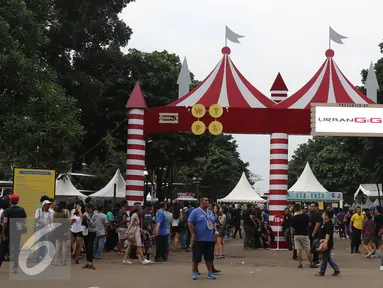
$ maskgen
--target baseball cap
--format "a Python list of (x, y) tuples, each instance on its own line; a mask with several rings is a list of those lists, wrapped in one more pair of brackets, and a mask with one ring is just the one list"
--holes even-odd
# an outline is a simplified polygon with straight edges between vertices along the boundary
[(19, 196), (16, 194), (10, 194), (9, 197), (10, 201), (13, 202), (18, 202), (19, 200)]
[(370, 209), (372, 211), (376, 209), (376, 207), (375, 206), (371, 206)]
[(44, 200), (46, 201), (43, 201), (42, 205), (44, 206), (45, 205), (53, 203), (48, 200)]

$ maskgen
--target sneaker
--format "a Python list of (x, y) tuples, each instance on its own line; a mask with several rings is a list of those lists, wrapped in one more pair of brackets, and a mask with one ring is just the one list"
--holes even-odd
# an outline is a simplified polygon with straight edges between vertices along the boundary
[(129, 265), (133, 263), (132, 262), (128, 260), (123, 260), (123, 262), (121, 262), (125, 265)]
[(334, 271), (332, 275), (331, 273), (331, 276), (338, 276), (340, 273), (340, 271)]
[[(222, 271), (215, 268), (211, 269), (213, 270), (213, 273), (217, 274), (221, 272)], [(199, 273), (199, 275), (200, 275), (200, 274)]]
[(383, 266), (380, 266), (380, 270), (383, 271)]
[(376, 252), (373, 251), (369, 252), (366, 256), (366, 258), (368, 258), (372, 256), (372, 255)]
[(210, 272), (207, 277), (209, 279), (215, 280), (216, 278), (216, 276), (211, 272)]
[(310, 263), (309, 268), (314, 269), (319, 268), (314, 264), (315, 263), (311, 264)]
[(192, 280), (196, 280), (198, 275), (198, 273), (197, 272), (193, 272), (192, 275)]
[(304, 265), (300, 264), (296, 267), (299, 268), (300, 268), (300, 269), (304, 267), (302, 266)]
[(149, 260), (145, 259), (146, 260), (141, 261), (142, 265), (146, 265), (151, 264), (153, 263)]

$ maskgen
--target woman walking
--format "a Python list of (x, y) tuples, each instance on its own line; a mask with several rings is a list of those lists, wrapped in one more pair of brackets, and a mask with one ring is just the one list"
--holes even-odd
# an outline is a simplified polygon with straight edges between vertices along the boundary
[(81, 251), (83, 240), (83, 234), (84, 227), (82, 224), (83, 218), (82, 209), (81, 205), (77, 204), (73, 212), (73, 214), (71, 218), (71, 228), (72, 240), (71, 247), (74, 247), (73, 255), (75, 259), (75, 264), (79, 264), (80, 253)]
[(320, 252), (322, 255), (322, 262), (320, 268), (320, 272), (314, 276), (324, 276), (327, 268), (327, 263), (333, 268), (334, 272), (330, 276), (336, 276), (340, 274), (340, 270), (336, 263), (332, 260), (331, 253), (334, 244), (333, 239), (333, 234), (334, 230), (333, 223), (330, 218), (329, 211), (325, 210), (322, 215), (323, 223), (319, 233), (319, 237), (321, 242), (323, 241), (323, 248)]
[(173, 251), (176, 251), (180, 242), (180, 234), (181, 230), (180, 226), (181, 210), (180, 205), (177, 203), (176, 202), (173, 206), (173, 212), (172, 229), (171, 229), (173, 234), (174, 232), (173, 247)]
[(53, 265), (57, 266), (61, 255), (61, 260), (60, 264), (64, 266), (67, 262), (69, 254), (70, 231), (70, 215), (69, 210), (65, 209), (66, 203), (61, 201), (56, 207), (55, 211), (52, 218), (52, 224), (54, 228), (56, 223), (59, 226), (53, 230), (54, 238), (56, 243), (55, 256), (53, 263)]
[(94, 244), (96, 236), (96, 224), (93, 205), (89, 202), (86, 206), (86, 212), (83, 217), (83, 225), (86, 227), (83, 232), (85, 244), (86, 246), (86, 252), (87, 264), (86, 264), (81, 268), (87, 268), (95, 270), (96, 268), (94, 264), (93, 265), (94, 255)]
[(123, 264), (126, 265), (132, 264), (132, 263), (129, 259), (130, 252), (133, 246), (137, 247), (137, 253), (142, 264), (145, 265), (153, 263), (153, 262), (149, 260), (144, 258), (142, 247), (143, 247), (142, 242), (142, 238), (141, 238), (143, 233), (140, 227), (140, 220), (139, 216), (141, 212), (141, 206), (137, 205), (131, 212), (130, 215), (130, 223), (127, 230), (126, 237), (129, 242), (129, 244), (128, 248), (125, 252), (124, 261), (123, 259)]
[(219, 215), (218, 219), (219, 223), (219, 228), (218, 230), (219, 234), (217, 238), (218, 247), (217, 248), (217, 259), (221, 259), (225, 257), (224, 252), (224, 239), (227, 232), (227, 209), (226, 207), (222, 208), (222, 206), (219, 210)]

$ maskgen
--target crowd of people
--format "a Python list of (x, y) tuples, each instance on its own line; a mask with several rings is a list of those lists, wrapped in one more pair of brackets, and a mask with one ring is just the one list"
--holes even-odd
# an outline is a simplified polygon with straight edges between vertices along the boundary
[[(173, 203), (159, 202), (154, 204), (148, 203), (142, 207), (140, 203), (136, 203), (133, 210), (129, 211), (127, 200), (114, 204), (108, 203), (98, 206), (90, 201), (69, 204), (42, 196), (34, 216), (34, 231), (38, 236), (39, 241), (50, 241), (56, 247), (51, 252), (48, 246), (35, 250), (32, 258), (36, 262), (52, 259), (52, 265), (66, 265), (72, 258), (77, 265), (85, 254), (86, 260), (82, 267), (95, 270), (95, 260), (102, 259), (103, 251), (113, 251), (123, 256), (122, 264), (127, 265), (132, 264), (132, 260), (137, 259), (144, 265), (168, 261), (170, 251), (192, 250), (193, 257), (192, 279), (196, 279), (200, 274), (198, 267), (203, 258), (207, 266), (209, 279), (215, 279), (215, 274), (221, 272), (213, 265), (214, 259), (225, 259), (225, 245), (231, 237), (236, 238), (238, 233), (240, 238), (244, 237), (244, 249), (270, 249), (275, 239), (274, 234), (269, 224), (269, 213), (250, 204), (245, 207), (233, 206), (215, 206), (209, 203), (208, 197), (201, 197), (199, 207), (194, 207), (188, 202)], [(339, 275), (340, 269), (332, 258), (332, 250), (334, 246), (334, 232), (338, 231), (340, 239), (350, 239), (350, 253), (360, 253), (360, 247), (364, 248), (367, 258), (381, 257), (381, 270), (383, 270), (382, 236), (383, 230), (383, 219), (381, 207), (372, 207), (363, 211), (360, 206), (345, 213), (340, 209), (334, 211), (330, 209), (319, 211), (318, 203), (312, 202), (308, 209), (298, 204), (286, 209), (281, 229), (289, 249), (293, 251), (293, 256), (298, 262), (298, 268), (303, 268), (302, 253), (306, 254), (309, 268), (321, 268), (316, 276), (324, 276), (328, 265), (334, 269), (333, 276)], [(0, 202), (1, 241), (0, 246), (0, 265), (13, 256), (13, 271), (17, 273), (21, 236), (27, 232), (26, 220), (27, 216), (24, 209), (18, 205), (19, 197), (13, 193), (8, 199)], [(12, 241), (10, 241), (10, 231), (14, 231)], [(155, 253), (153, 258), (151, 249), (155, 245)], [(12, 228), (12, 218), (17, 220)]]
[(360, 247), (364, 247), (366, 258), (381, 258), (380, 270), (383, 270), (383, 244), (382, 240), (383, 228), (383, 223), (382, 208), (379, 206), (374, 206), (362, 211), (361, 207), (352, 208), (346, 213), (341, 209), (327, 209), (319, 212), (318, 202), (313, 202), (308, 209), (298, 204), (292, 209), (286, 208), (282, 228), (289, 250), (293, 250), (293, 258), (298, 260), (298, 268), (302, 268), (302, 250), (306, 253), (309, 263), (309, 267), (314, 268), (320, 267), (320, 271), (316, 276), (324, 276), (328, 263), (334, 270), (333, 276), (340, 274), (339, 268), (332, 258), (331, 250), (334, 248), (334, 233), (338, 232), (339, 238), (348, 240), (350, 253), (361, 254)]

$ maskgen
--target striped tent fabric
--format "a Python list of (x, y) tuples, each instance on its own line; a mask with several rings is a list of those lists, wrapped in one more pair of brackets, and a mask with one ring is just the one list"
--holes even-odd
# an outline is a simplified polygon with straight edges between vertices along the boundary
[(176, 106), (191, 107), (196, 104), (201, 104), (208, 107), (214, 104), (218, 104), (223, 107), (242, 108), (269, 108), (276, 104), (269, 98), (263, 94), (253, 86), (246, 79), (238, 70), (230, 58), (230, 50), (227, 46), (222, 49), (223, 56), (217, 65), (207, 78), (200, 83), (197, 87), (184, 96), (168, 105), (169, 106)]
[(326, 51), (326, 60), (311, 80), (298, 91), (285, 100), (274, 106), (275, 108), (288, 109), (310, 109), (311, 103), (329, 103), (352, 104), (374, 104), (374, 102), (358, 90), (345, 76), (338, 67), (333, 58), (335, 53), (330, 49)]

